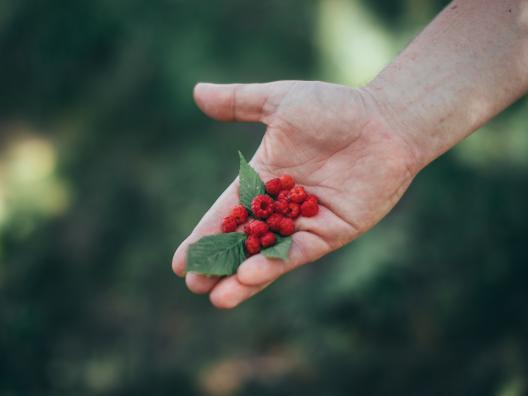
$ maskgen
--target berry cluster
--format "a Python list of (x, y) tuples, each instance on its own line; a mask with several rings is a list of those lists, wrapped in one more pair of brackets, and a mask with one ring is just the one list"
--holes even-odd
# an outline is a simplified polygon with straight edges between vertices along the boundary
[(288, 175), (284, 175), (279, 178), (272, 179), (265, 184), (266, 194), (256, 195), (251, 204), (251, 210), (255, 218), (248, 221), (250, 215), (244, 206), (238, 205), (233, 208), (230, 215), (223, 219), (222, 232), (235, 232), (238, 227), (244, 224), (244, 232), (247, 236), (245, 247), (248, 254), (253, 255), (259, 253), (261, 249), (275, 245), (277, 241), (277, 234), (284, 236), (291, 236), (295, 231), (294, 220), (300, 216), (309, 217), (315, 216), (319, 210), (318, 200), (316, 196), (308, 194), (302, 186), (296, 186), (293, 178)]

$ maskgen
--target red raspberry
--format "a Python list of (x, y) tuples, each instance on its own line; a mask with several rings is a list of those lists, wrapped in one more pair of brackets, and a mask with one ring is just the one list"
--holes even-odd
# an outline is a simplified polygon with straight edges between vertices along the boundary
[(252, 235), (252, 224), (254, 220), (248, 220), (250, 221), (243, 225), (243, 231), (247, 236)]
[(233, 232), (236, 231), (237, 226), (237, 222), (235, 218), (232, 216), (228, 216), (223, 219), (222, 226), (222, 231), (225, 233)]
[(295, 182), (292, 176), (286, 175), (284, 175), (280, 177), (280, 178), (282, 189), (283, 190), (289, 190), (293, 188), (295, 184)]
[(276, 241), (276, 236), (272, 232), (268, 232), (261, 237), (260, 242), (263, 248), (266, 248), (275, 245)]
[(238, 225), (242, 224), (246, 222), (248, 218), (248, 213), (247, 209), (243, 206), (242, 205), (238, 205), (233, 208), (231, 212), (231, 216), (235, 218)]
[(270, 216), (273, 212), (273, 202), (272, 198), (267, 195), (259, 194), (252, 200), (251, 208), (253, 212), (256, 217), (264, 219)]
[(310, 194), (309, 194), (305, 201), (305, 202), (307, 201), (311, 201), (315, 204), (318, 204), (318, 200), (317, 196)]
[(244, 228), (244, 233), (245, 231), (246, 235), (259, 237), (265, 234), (269, 230), (269, 226), (264, 222), (259, 220), (254, 220), (246, 225)]
[(317, 200), (315, 197), (311, 197), (301, 204), (301, 212), (302, 216), (307, 217), (312, 217), (316, 215), (319, 211), (319, 205), (317, 204)]
[(277, 197), (277, 201), (283, 200), (285, 201), (289, 201), (289, 190), (284, 190), (280, 192)]
[(275, 178), (268, 181), (265, 185), (266, 192), (270, 195), (275, 196), (276, 196), (281, 192), (282, 188), (281, 180), (279, 178)]
[(295, 225), (292, 219), (288, 218), (283, 218), (280, 224), (280, 226), (279, 233), (283, 236), (287, 236), (292, 235), (295, 231)]
[(300, 215), (301, 211), (301, 207), (299, 204), (295, 203), (291, 202), (293, 203), (289, 203), (288, 208), (288, 210), (286, 216), (292, 219), (296, 219)]
[(279, 200), (274, 202), (274, 212), (277, 213), (284, 215), (286, 215), (287, 214), (289, 210), (289, 206), (288, 201), (284, 200)]
[(251, 235), (246, 239), (245, 244), (246, 250), (249, 255), (253, 255), (259, 253), (261, 249), (260, 240), (258, 237)]
[(281, 222), (283, 218), (282, 214), (274, 213), (267, 219), (267, 223), (271, 231), (278, 232), (280, 229), (280, 222)]
[(250, 220), (249, 222), (245, 224), (243, 230), (245, 234), (249, 236), (250, 235), (252, 234), (251, 230), (252, 226), (252, 224), (254, 221), (255, 220)]
[(296, 186), (290, 190), (289, 195), (290, 201), (300, 204), (307, 198), (307, 194), (303, 186)]

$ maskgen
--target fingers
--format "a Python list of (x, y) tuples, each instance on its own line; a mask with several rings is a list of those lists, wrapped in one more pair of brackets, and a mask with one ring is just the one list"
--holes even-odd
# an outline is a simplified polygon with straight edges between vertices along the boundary
[(237, 276), (240, 283), (250, 286), (255, 286), (274, 281), (284, 274), (300, 266), (314, 261), (356, 238), (359, 232), (350, 225), (342, 220), (325, 207), (321, 206), (319, 214), (312, 218), (298, 218), (297, 223), (298, 230), (292, 237), (292, 244), (287, 261), (269, 259), (260, 254), (251, 257), (238, 267)]
[(238, 281), (242, 284), (249, 286), (258, 286), (275, 280), (284, 274), (304, 264), (315, 260), (328, 251), (327, 244), (319, 237), (308, 232), (301, 231), (294, 234), (292, 238), (292, 244), (289, 254), (289, 259), (286, 261), (271, 259), (259, 254), (251, 257), (247, 260), (238, 268), (237, 275)]
[(235, 275), (220, 280), (211, 292), (209, 297), (211, 302), (215, 307), (223, 309), (229, 309), (233, 308), (262, 290), (269, 285), (269, 283), (256, 286), (250, 286), (241, 284)]
[(319, 237), (307, 232), (299, 232), (294, 235), (292, 247), (290, 251), (290, 260), (286, 262), (278, 260), (270, 260), (261, 255), (257, 255), (250, 258), (241, 265), (237, 274), (226, 278), (208, 277), (190, 272), (186, 276), (186, 284), (191, 291), (198, 294), (205, 294), (210, 292), (210, 302), (218, 308), (227, 309), (233, 308), (262, 290), (283, 274), (307, 262), (315, 260), (320, 253), (326, 251), (324, 242)]
[[(292, 244), (287, 261), (269, 259), (259, 254), (251, 257), (241, 264), (238, 269), (237, 274), (226, 278), (210, 277), (194, 273), (186, 273), (186, 284), (191, 291), (198, 294), (210, 293), (210, 299), (213, 305), (219, 308), (232, 308), (254, 295), (284, 274), (302, 265), (313, 261), (352, 240), (358, 235), (359, 231), (349, 224), (345, 222), (324, 206), (320, 206), (319, 215), (313, 218), (299, 218), (297, 222), (298, 230), (292, 237)], [(238, 201), (238, 181), (231, 184), (204, 216), (192, 233), (180, 246), (175, 253), (172, 264), (174, 272), (180, 276), (185, 276), (186, 254), (189, 245), (204, 236), (221, 232), (219, 219), (225, 216)]]
[(186, 284), (189, 290), (196, 294), (206, 294), (219, 282), (220, 278), (218, 277), (210, 277), (202, 275), (195, 273), (187, 273), (185, 277)]
[(276, 94), (281, 83), (250, 84), (224, 84), (198, 83), (194, 89), (194, 97), (197, 104), (202, 111), (211, 118), (221, 121), (237, 121), (258, 122), (262, 121), (273, 109), (273, 101), (269, 99)]
[(276, 260), (269, 259), (260, 254), (250, 257), (238, 269), (237, 274), (221, 280), (213, 287), (209, 297), (213, 305), (219, 308), (234, 308), (242, 302), (253, 296), (265, 288), (282, 275), (302, 265), (313, 261), (335, 249), (338, 245), (329, 245), (318, 233), (319, 231), (323, 235), (330, 235), (339, 244), (343, 238), (351, 238), (350, 226), (339, 219), (328, 209), (321, 207), (319, 215), (314, 218), (299, 218), (298, 223), (299, 231), (292, 236), (292, 245), (290, 249), (288, 261)]

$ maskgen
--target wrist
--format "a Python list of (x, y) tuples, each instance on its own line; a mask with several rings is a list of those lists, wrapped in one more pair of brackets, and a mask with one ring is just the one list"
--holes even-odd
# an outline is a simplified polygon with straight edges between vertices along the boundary
[(491, 3), (483, 8), (477, 0), (459, 1), (447, 8), (389, 65), (362, 90), (376, 103), (377, 108), (389, 127), (409, 145), (411, 151), (416, 155), (418, 166), (422, 168), (480, 127), (528, 90), (528, 73), (526, 73), (528, 36), (526, 26), (519, 23), (518, 16), (521, 12), (519, 2), (512, 0)]
[[(406, 147), (409, 153), (410, 158), (416, 173), (432, 161), (436, 157), (429, 152), (426, 144), (419, 139), (419, 131), (425, 134), (428, 128), (424, 123), (425, 118), (415, 113), (416, 110), (406, 105), (404, 100), (397, 101), (397, 98), (403, 98), (404, 93), (392, 88), (392, 87), (379, 76), (377, 78), (361, 88), (360, 89), (365, 102), (370, 103), (371, 113), (371, 117), (384, 124), (385, 129), (397, 137)], [(422, 125), (418, 127), (414, 119), (421, 119)]]

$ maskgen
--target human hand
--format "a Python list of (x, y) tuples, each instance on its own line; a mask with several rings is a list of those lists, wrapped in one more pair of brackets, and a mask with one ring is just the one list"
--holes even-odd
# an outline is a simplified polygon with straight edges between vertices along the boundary
[(203, 112), (216, 120), (262, 122), (267, 125), (267, 130), (251, 163), (264, 181), (287, 173), (320, 199), (320, 213), (314, 218), (298, 218), (288, 262), (268, 259), (261, 255), (252, 256), (240, 265), (236, 274), (224, 278), (208, 277), (194, 273), (185, 273), (185, 263), (188, 246), (205, 235), (220, 233), (221, 220), (238, 201), (238, 180), (233, 182), (204, 216), (192, 233), (178, 248), (173, 259), (173, 271), (180, 276), (185, 276), (188, 288), (195, 293), (210, 293), (210, 301), (219, 308), (231, 308), (255, 294), (284, 274), (302, 265), (313, 261), (350, 242), (379, 222), (398, 201), (419, 169), (414, 150), (403, 136), (387, 123), (375, 99), (367, 89), (357, 89), (320, 82), (283, 81), (265, 84), (235, 84), (229, 85), (197, 84), (194, 94), (196, 102)]

